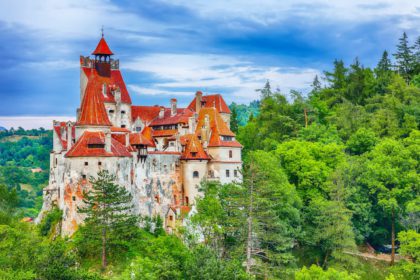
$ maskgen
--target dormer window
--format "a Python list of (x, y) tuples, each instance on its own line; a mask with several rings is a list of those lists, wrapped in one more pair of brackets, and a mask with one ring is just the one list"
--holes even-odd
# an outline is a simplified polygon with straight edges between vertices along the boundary
[(115, 113), (114, 112), (114, 110), (110, 109), (109, 112), (111, 114)]
[(197, 155), (197, 152), (191, 152), (191, 156), (194, 157), (198, 156)]
[(231, 136), (221, 136), (221, 140), (224, 141), (232, 141), (235, 139)]
[(90, 144), (86, 145), (89, 146), (87, 147), (91, 149), (96, 148), (105, 148), (105, 144), (96, 143), (94, 144)]

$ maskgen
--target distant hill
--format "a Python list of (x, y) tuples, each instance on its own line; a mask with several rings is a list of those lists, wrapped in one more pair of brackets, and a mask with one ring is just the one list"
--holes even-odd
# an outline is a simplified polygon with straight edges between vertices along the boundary
[(0, 127), (0, 131), (6, 131), (7, 129), (1, 126)]

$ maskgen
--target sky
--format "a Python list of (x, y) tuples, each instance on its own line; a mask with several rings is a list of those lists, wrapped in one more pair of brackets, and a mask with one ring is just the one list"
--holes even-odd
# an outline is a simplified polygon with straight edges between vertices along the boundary
[(330, 69), (334, 59), (343, 59), (348, 66), (357, 56), (366, 67), (374, 67), (385, 49), (393, 53), (399, 38), (405, 30), (412, 42), (419, 35), (420, 17), (420, 0), (354, 0), (350, 1), (310, 0), (261, 0), (257, 1), (215, 0), (210, 1), (186, 0), (129, 0), (111, 1), (89, 0), (45, 0), (41, 1), (23, 0), (0, 0), (0, 105), (0, 126), (32, 128), (42, 126), (48, 128), (53, 119), (74, 119), (76, 109), (79, 105), (79, 92), (80, 82), (79, 55), (88, 55), (94, 50), (101, 36), (101, 29), (103, 25), (105, 37), (116, 59), (120, 59), (120, 66), (134, 105), (169, 105), (170, 98), (177, 98), (180, 106), (187, 105), (199, 89), (206, 94), (221, 93), (227, 102), (247, 103), (258, 98), (257, 89), (263, 87), (268, 79), (273, 88), (279, 88), (285, 95), (291, 90), (307, 92), (314, 77)]

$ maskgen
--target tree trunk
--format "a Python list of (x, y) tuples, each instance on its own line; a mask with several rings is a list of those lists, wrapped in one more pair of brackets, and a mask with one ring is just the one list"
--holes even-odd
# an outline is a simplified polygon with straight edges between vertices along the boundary
[(250, 274), (252, 258), (251, 254), (252, 252), (252, 226), (253, 206), (253, 186), (254, 188), (253, 175), (251, 170), (250, 192), (249, 210), (247, 222), (248, 224), (247, 242), (246, 255), (246, 274)]
[(107, 265), (106, 250), (106, 228), (103, 228), (102, 231), (102, 269), (105, 270)]
[(391, 216), (391, 244), (392, 248), (391, 255), (391, 262), (390, 264), (391, 266), (394, 265), (395, 257), (395, 218), (394, 209), (392, 209)]

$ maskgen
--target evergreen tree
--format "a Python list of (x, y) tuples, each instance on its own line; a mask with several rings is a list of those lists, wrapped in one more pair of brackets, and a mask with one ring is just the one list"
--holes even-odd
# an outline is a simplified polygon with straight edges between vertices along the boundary
[(407, 84), (409, 83), (414, 72), (415, 60), (413, 53), (413, 48), (409, 46), (408, 37), (406, 33), (404, 32), (402, 36), (399, 40), (399, 44), (397, 46), (397, 51), (394, 55), (397, 65), (396, 65), (399, 73), (405, 80)]
[(332, 88), (335, 89), (342, 89), (346, 87), (346, 77), (348, 70), (344, 65), (344, 62), (341, 60), (337, 60), (337, 58), (334, 62), (334, 67), (333, 72), (329, 72), (325, 71), (324, 73), (328, 82), (330, 83)]
[(262, 276), (266, 279), (269, 278), (278, 277), (280, 273), (284, 273), (285, 268), (294, 261), (291, 251), (294, 245), (296, 236), (298, 235), (300, 218), (299, 216), (300, 200), (293, 186), (287, 182), (287, 178), (280, 167), (278, 159), (272, 154), (261, 151), (251, 152), (249, 165), (245, 174), (244, 183), (247, 190), (247, 197), (244, 209), (247, 217), (246, 236), (246, 270), (249, 274)]
[(132, 236), (138, 220), (131, 212), (133, 208), (132, 201), (132, 196), (122, 187), (115, 183), (116, 179), (116, 175), (111, 175), (108, 171), (104, 170), (99, 172), (97, 178), (90, 177), (90, 181), (92, 185), (92, 190), (84, 194), (84, 199), (85, 207), (78, 209), (80, 213), (86, 214), (85, 227), (82, 234), (89, 240), (96, 241), (100, 238), (100, 243), (102, 264), (102, 268), (105, 269), (107, 265), (107, 257), (109, 253), (109, 248), (117, 244), (119, 240), (130, 239)]
[(269, 80), (267, 80), (264, 87), (265, 88), (259, 89), (256, 91), (260, 92), (260, 99), (263, 100), (267, 98), (272, 96), (273, 94), (271, 90), (271, 86)]
[(391, 82), (392, 76), (392, 67), (391, 62), (388, 55), (388, 52), (385, 50), (383, 53), (381, 58), (376, 68), (375, 67), (376, 85), (376, 91), (381, 94), (385, 94), (388, 86)]
[(230, 128), (232, 132), (237, 133), (238, 131), (238, 118), (237, 111), (235, 106), (233, 106), (231, 110), (230, 123)]

